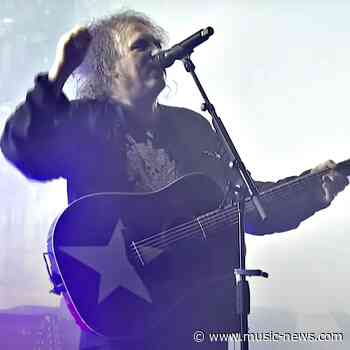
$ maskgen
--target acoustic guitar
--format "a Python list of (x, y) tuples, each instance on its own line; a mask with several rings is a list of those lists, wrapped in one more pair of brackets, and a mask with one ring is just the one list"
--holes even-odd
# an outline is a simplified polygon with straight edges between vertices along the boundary
[[(231, 270), (238, 263), (231, 248), (239, 243), (235, 229), (238, 220), (237, 206), (233, 204), (218, 210), (223, 197), (221, 190), (212, 179), (198, 173), (194, 173), (180, 178), (159, 191), (147, 193), (100, 193), (87, 195), (71, 203), (56, 220), (48, 240), (48, 254), (51, 266), (50, 276), (55, 285), (54, 292), (62, 293), (75, 319), (81, 327), (101, 335), (125, 340), (143, 337), (156, 330), (159, 325), (170, 317), (173, 310), (180, 301), (198, 293), (208, 280), (215, 277), (220, 262)], [(267, 190), (261, 193), (262, 204), (278, 200), (285, 201), (319, 182), (324, 172), (307, 174)], [(350, 159), (338, 164), (336, 170), (347, 176), (350, 175)], [(256, 214), (254, 205), (246, 198), (246, 207), (247, 223), (252, 215)]]

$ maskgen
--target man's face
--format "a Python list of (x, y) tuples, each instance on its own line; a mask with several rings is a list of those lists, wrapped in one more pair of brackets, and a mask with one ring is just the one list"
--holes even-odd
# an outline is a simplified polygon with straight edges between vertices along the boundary
[(115, 83), (116, 95), (123, 100), (128, 101), (142, 101), (142, 99), (156, 99), (156, 98), (165, 85), (164, 78), (164, 73), (160, 67), (151, 59), (151, 54), (160, 49), (160, 43), (154, 37), (147, 27), (141, 24), (134, 24), (127, 29), (126, 38), (123, 42), (119, 43), (121, 50), (121, 56), (116, 65), (116, 78)]

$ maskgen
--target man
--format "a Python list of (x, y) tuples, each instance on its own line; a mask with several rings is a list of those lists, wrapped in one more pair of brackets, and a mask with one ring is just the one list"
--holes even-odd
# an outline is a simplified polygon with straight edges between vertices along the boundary
[[(1, 147), (5, 156), (27, 177), (43, 181), (61, 177), (66, 177), (69, 203), (89, 193), (108, 192), (142, 192), (158, 190), (183, 175), (197, 171), (203, 172), (224, 189), (228, 179), (228, 166), (209, 154), (221, 153), (217, 137), (207, 121), (199, 115), (187, 109), (164, 106), (157, 103), (157, 97), (165, 85), (164, 73), (152, 60), (152, 54), (164, 45), (165, 38), (164, 31), (143, 14), (127, 11), (99, 21), (87, 28), (78, 27), (62, 37), (58, 46), (54, 65), (47, 75), (38, 75), (34, 89), (27, 94), (26, 101), (20, 105), (7, 122), (1, 141)], [(225, 241), (221, 241), (213, 248), (213, 268), (217, 269), (218, 275), (214, 280), (208, 280), (206, 287), (196, 291), (188, 301), (181, 303), (157, 334), (153, 334), (145, 341), (129, 344), (83, 333), (81, 349), (189, 349), (199, 345), (192, 342), (193, 331), (201, 329), (233, 332), (238, 330), (232, 282), (232, 266), (237, 265), (237, 256), (227, 249)], [(297, 193), (285, 203), (268, 204), (269, 219), (262, 223), (256, 214), (250, 215), (247, 227), (250, 233), (261, 234), (284, 231), (297, 227), (301, 221), (310, 216), (316, 211), (328, 206), (336, 194), (346, 186), (348, 180), (332, 169), (336, 165), (329, 161), (312, 171), (330, 170), (312, 184), (308, 190)], [(61, 89), (72, 73), (77, 82), (79, 100), (68, 101)], [(227, 345), (208, 341), (200, 344), (202, 349), (224, 349)], [(260, 189), (270, 187), (274, 183), (257, 183)], [(164, 335), (170, 332), (174, 335), (169, 339)], [(236, 173), (236, 183), (240, 179)]]

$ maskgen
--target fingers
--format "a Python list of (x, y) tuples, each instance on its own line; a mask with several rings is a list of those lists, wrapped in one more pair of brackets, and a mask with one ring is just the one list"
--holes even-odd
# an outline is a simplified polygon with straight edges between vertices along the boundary
[(80, 65), (86, 55), (92, 39), (91, 35), (86, 27), (80, 25), (76, 25), (73, 29), (61, 36), (61, 37), (57, 46), (55, 62), (54, 63), (54, 72), (59, 72), (55, 74), (57, 75), (61, 71), (65, 71), (64, 75), (68, 75), (72, 73), (76, 67)]
[(55, 60), (49, 72), (49, 79), (57, 85), (57, 91), (61, 90), (65, 82), (70, 75), (83, 61), (86, 55), (92, 39), (91, 35), (86, 27), (77, 24), (73, 29), (61, 36), (57, 46)]
[(336, 167), (336, 163), (332, 160), (328, 160), (318, 165), (311, 170), (311, 173), (316, 173), (321, 172), (328, 169), (334, 169)]
[(83, 49), (88, 47), (92, 39), (92, 37), (87, 28), (83, 26), (78, 25), (73, 28), (69, 34), (69, 38), (72, 42), (74, 46), (78, 48)]
[(336, 163), (332, 160), (328, 160), (318, 165), (311, 170), (311, 173), (324, 173), (321, 177), (322, 196), (324, 201), (328, 204), (333, 200), (336, 195), (346, 187), (349, 183), (348, 179), (344, 176), (336, 171)]
[(75, 25), (72, 29), (64, 34), (63, 34), (61, 38), (65, 38), (66, 40), (77, 37), (78, 36), (83, 35), (87, 35), (88, 32), (89, 34), (87, 27), (80, 25)]
[(347, 186), (349, 182), (347, 178), (344, 176), (338, 173), (334, 170), (331, 170), (325, 174), (321, 177), (323, 193), (324, 195), (324, 200), (328, 203), (332, 201), (337, 194), (343, 190)]
[(322, 182), (323, 196), (323, 200), (327, 203), (329, 203), (334, 199), (335, 195), (332, 195), (332, 193), (330, 189), (329, 183), (327, 183), (328, 180), (326, 178), (322, 177)]
[(92, 37), (87, 28), (79, 25), (76, 25), (72, 30), (66, 33), (60, 38), (58, 46), (57, 51), (62, 53), (69, 51), (75, 50), (80, 51), (86, 51), (90, 44)]

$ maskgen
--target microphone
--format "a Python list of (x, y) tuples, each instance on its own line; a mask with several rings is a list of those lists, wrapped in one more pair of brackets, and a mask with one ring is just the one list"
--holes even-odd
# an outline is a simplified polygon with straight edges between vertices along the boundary
[(214, 29), (212, 27), (208, 27), (200, 30), (192, 35), (181, 42), (166, 50), (162, 50), (153, 55), (152, 59), (163, 69), (170, 67), (176, 60), (180, 60), (187, 55), (192, 53), (194, 48), (201, 44), (205, 41), (214, 33)]

